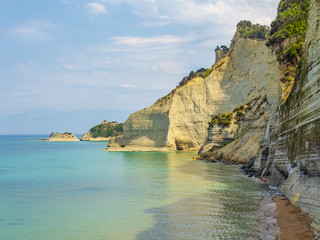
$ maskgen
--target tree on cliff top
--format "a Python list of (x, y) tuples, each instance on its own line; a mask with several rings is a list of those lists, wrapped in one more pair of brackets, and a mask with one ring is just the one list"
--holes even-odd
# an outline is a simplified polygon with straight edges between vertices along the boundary
[(107, 123), (103, 122), (103, 123), (93, 127), (90, 130), (94, 138), (101, 137), (106, 137), (115, 136), (120, 134), (123, 133), (123, 123), (119, 123), (119, 124), (115, 122)]
[(239, 29), (241, 37), (255, 39), (267, 39), (270, 34), (270, 29), (268, 26), (257, 24), (252, 24), (252, 22), (247, 20), (242, 20), (244, 21), (240, 21), (237, 25), (238, 30)]
[(278, 7), (278, 13), (276, 19), (272, 22), (271, 27), (271, 36), (269, 40), (269, 44), (279, 43), (288, 38), (297, 37), (303, 38), (306, 31), (310, 0), (281, 0)]

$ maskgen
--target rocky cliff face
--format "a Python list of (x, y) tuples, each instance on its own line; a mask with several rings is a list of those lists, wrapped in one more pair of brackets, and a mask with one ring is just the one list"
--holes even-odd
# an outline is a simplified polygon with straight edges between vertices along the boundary
[(215, 114), (222, 113), (231, 112), (235, 107), (246, 103), (259, 96), (266, 95), (269, 105), (270, 116), (274, 116), (275, 110), (278, 104), (280, 91), (279, 86), (279, 79), (281, 75), (278, 62), (276, 57), (270, 49), (265, 45), (265, 41), (259, 40), (241, 38), (238, 31), (233, 38), (229, 53), (218, 62), (202, 77), (197, 77), (189, 81), (184, 85), (178, 87), (166, 96), (160, 99), (151, 106), (130, 115), (124, 125), (124, 135), (122, 138), (110, 139), (108, 150), (113, 151), (121, 151), (125, 150), (132, 151), (156, 150), (158, 151), (200, 149), (204, 144), (208, 135), (208, 123)]
[(258, 163), (257, 159), (264, 149), (266, 144), (265, 140), (268, 130), (267, 125), (271, 121), (270, 114), (270, 105), (267, 100), (267, 96), (265, 95), (256, 98), (244, 105), (243, 104), (244, 111), (239, 111), (237, 107), (233, 112), (232, 124), (229, 126), (218, 126), (216, 125), (208, 128), (209, 134), (206, 143), (199, 152), (201, 159), (212, 161), (216, 161), (216, 160), (234, 163), (248, 163), (249, 161)]
[(222, 48), (218, 47), (215, 50), (215, 63), (219, 62), (228, 52), (229, 50), (226, 46), (222, 46)]
[(299, 74), (297, 78), (291, 94), (285, 103), (281, 107), (279, 111), (277, 124), (273, 128), (273, 134), (270, 154), (268, 160), (268, 165), (271, 172), (271, 186), (278, 187), (291, 199), (291, 201), (299, 206), (313, 218), (315, 228), (319, 236), (320, 224), (320, 113), (320, 27), (320, 0), (311, 0), (308, 22), (308, 28), (304, 48), (304, 55)]

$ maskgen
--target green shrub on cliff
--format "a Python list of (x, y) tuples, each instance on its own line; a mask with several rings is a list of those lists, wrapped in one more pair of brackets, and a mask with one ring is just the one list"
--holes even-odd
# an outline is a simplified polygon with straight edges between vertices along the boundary
[(215, 115), (212, 119), (210, 123), (209, 121), (209, 126), (213, 127), (213, 126), (217, 125), (223, 127), (230, 127), (232, 119), (233, 119), (233, 113), (223, 113), (225, 114), (221, 114)]
[(257, 24), (253, 24), (249, 21), (247, 20), (243, 20), (238, 23), (237, 26), (240, 32), (241, 37), (255, 39), (267, 39), (270, 34), (270, 28), (264, 25)]
[(212, 68), (210, 68), (208, 69), (202, 73), (202, 77), (204, 78), (208, 76), (210, 76), (208, 75), (212, 72)]
[(281, 97), (281, 102), (284, 103), (288, 97), (293, 88), (296, 76), (298, 64), (303, 54), (303, 50), (302, 48), (304, 43), (308, 17), (310, 1), (308, 0), (281, 0), (278, 7), (278, 11), (276, 19), (271, 23), (271, 35), (267, 42), (267, 46), (271, 46), (275, 51), (279, 62), (284, 66), (286, 66), (287, 70), (285, 74), (281, 79), (282, 88)]
[(189, 75), (185, 77), (180, 81), (179, 86), (183, 86), (184, 85), (192, 79), (198, 77), (204, 77), (206, 74), (206, 76), (210, 74), (211, 70), (211, 68), (207, 69), (203, 68), (201, 68), (196, 71), (197, 72), (191, 71)]
[(244, 110), (238, 110), (236, 113), (236, 114), (235, 118), (237, 123), (241, 121), (239, 120), (242, 120), (245, 114), (244, 115)]
[(124, 132), (123, 131), (123, 123), (117, 124), (107, 124), (101, 123), (103, 124), (100, 124), (91, 128), (90, 131), (92, 134), (94, 138), (101, 137), (109, 137), (116, 133), (116, 134)]
[(301, 38), (302, 42), (306, 31), (308, 14), (310, 1), (308, 0), (281, 0), (281, 1), (278, 7), (278, 14), (276, 18), (271, 25), (271, 36), (268, 40), (269, 44), (278, 43), (282, 42), (285, 39), (296, 37)]

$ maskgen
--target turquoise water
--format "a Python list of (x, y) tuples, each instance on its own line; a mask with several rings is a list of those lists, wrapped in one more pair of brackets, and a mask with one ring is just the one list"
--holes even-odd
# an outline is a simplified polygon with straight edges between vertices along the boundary
[(244, 177), (235, 167), (192, 160), (195, 153), (142, 153), (108, 152), (102, 151), (106, 146), (106, 142), (47, 142), (25, 141), (45, 138), (47, 136), (0, 136), (0, 240), (7, 240), (103, 240), (143, 240), (234, 239), (257, 239), (256, 227), (258, 204), (265, 190), (263, 186)]

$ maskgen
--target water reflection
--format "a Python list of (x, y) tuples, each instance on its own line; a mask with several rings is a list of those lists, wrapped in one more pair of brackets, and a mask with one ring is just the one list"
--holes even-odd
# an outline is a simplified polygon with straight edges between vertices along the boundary
[(154, 225), (136, 236), (136, 240), (146, 240), (155, 239), (159, 240), (198, 239), (258, 239), (255, 232), (256, 211), (261, 195), (261, 186), (246, 179), (233, 167), (216, 164), (190, 160), (188, 161), (184, 160), (189, 154), (177, 153), (169, 153), (167, 158), (168, 170), (168, 197), (165, 202), (161, 207), (150, 208), (146, 210), (146, 214), (152, 214), (155, 221)]

